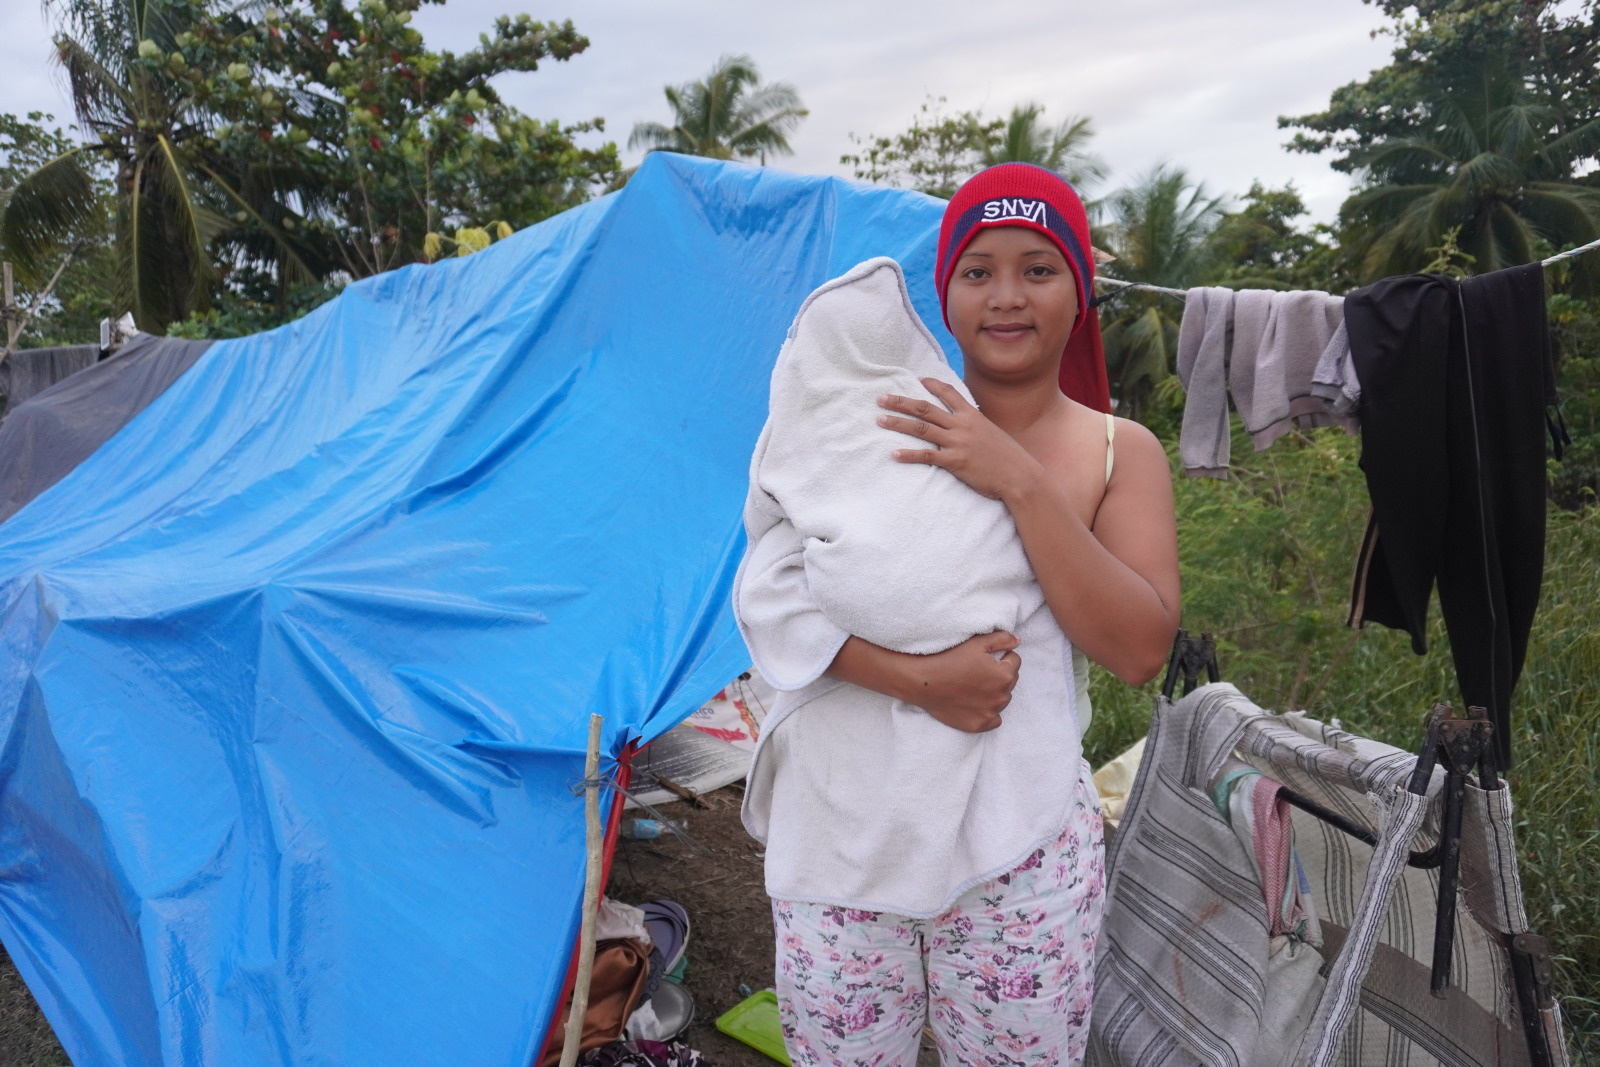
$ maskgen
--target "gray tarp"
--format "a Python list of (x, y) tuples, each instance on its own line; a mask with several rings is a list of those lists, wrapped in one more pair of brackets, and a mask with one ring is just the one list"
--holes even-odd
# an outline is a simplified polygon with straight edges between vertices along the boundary
[(94, 365), (102, 352), (97, 344), (16, 350), (0, 364), (0, 415), (74, 374)]
[[(199, 358), (212, 342), (165, 338), (142, 335), (131, 340), (110, 358), (83, 369), (9, 408), (0, 424), (0, 523), (65, 476), (160, 395)], [(28, 350), (17, 352), (0, 370), (2, 376), (18, 356), (27, 356)], [(96, 355), (96, 346), (78, 346)], [(74, 348), (36, 351), (78, 351)], [(31, 360), (17, 366), (32, 367)]]

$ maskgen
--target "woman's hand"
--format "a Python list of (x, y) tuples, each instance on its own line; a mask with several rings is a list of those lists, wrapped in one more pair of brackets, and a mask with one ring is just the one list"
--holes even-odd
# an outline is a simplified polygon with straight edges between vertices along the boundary
[(943, 724), (965, 732), (985, 732), (1001, 725), (1001, 713), (1009, 703), (1022, 663), (1017, 653), (1018, 637), (1001, 631), (972, 637), (951, 649), (927, 656), (894, 652), (853, 636), (847, 639), (826, 674), (883, 694), (922, 709)]
[[(1001, 631), (973, 637), (952, 648), (936, 654), (913, 657), (911, 690), (905, 701), (920, 708), (945, 725), (964, 732), (979, 733), (998, 728), (1002, 722), (1002, 712), (1008, 706), (1019, 675), (1021, 660), (1015, 649), (1019, 643), (1017, 636)], [(993, 653), (1003, 653), (998, 659)]]
[(920, 382), (948, 407), (948, 411), (928, 401), (893, 395), (879, 396), (878, 405), (902, 415), (880, 415), (878, 424), (935, 445), (935, 449), (897, 449), (892, 458), (903, 463), (922, 463), (942, 467), (979, 493), (992, 499), (1005, 499), (1026, 479), (1042, 472), (1037, 461), (1013, 438), (990, 421), (952, 386), (933, 378), (923, 378)]

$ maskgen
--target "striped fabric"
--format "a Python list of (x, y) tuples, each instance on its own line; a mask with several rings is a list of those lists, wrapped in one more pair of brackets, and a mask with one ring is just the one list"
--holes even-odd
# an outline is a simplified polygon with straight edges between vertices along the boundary
[[(1469, 783), (1463, 834), (1460, 902), (1451, 989), (1442, 1000), (1428, 993), (1438, 872), (1406, 867), (1407, 852), (1428, 850), (1437, 839), (1444, 771), (1436, 769), (1425, 798), (1405, 791), (1416, 756), (1292, 713), (1277, 717), (1258, 708), (1229, 684), (1203, 686), (1176, 704), (1159, 700), (1120, 828), (1108, 848), (1108, 906), (1101, 938), (1089, 1063), (1107, 1067), (1303, 1065), (1488, 1067), (1529, 1063), (1504, 944), (1527, 927), (1516, 869), (1508, 789), (1485, 793)], [(1266, 907), (1251, 859), (1209, 797), (1209, 787), (1232, 756), (1319, 803), (1373, 829), (1379, 840), (1375, 849), (1294, 808), (1296, 843), (1322, 922), (1323, 943), (1269, 955)], [(1557, 1040), (1554, 1063), (1566, 1063)]]

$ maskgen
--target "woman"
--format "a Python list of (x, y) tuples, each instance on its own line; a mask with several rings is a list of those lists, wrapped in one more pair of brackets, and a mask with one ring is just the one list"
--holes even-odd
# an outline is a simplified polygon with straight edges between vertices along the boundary
[[(1143, 684), (1160, 670), (1177, 625), (1179, 594), (1172, 495), (1166, 455), (1150, 432), (1065, 396), (1057, 386), (1070, 336), (1083, 324), (1093, 279), (1086, 216), (1071, 186), (1042, 168), (1008, 163), (980, 173), (963, 186), (945, 211), (935, 272), (947, 324), (964, 354), (964, 379), (976, 406), (945, 382), (922, 380), (933, 399), (882, 395), (878, 422), (898, 463), (935, 465), (1008, 510), (1046, 606), (1009, 632), (981, 633), (935, 655), (906, 655), (836, 631), (818, 609), (759, 614), (751, 606), (770, 588), (804, 589), (798, 552), (755, 529), (734, 599), (758, 667), (804, 648), (824, 650), (813, 670), (788, 671), (782, 723), (763, 738), (747, 797), (746, 824), (768, 843), (768, 889), (774, 900), (780, 1006), (790, 1057), (798, 1064), (912, 1064), (924, 1024), (930, 1022), (946, 1063), (1077, 1063), (1084, 1056), (1104, 874), (1099, 817), (1075, 710), (1087, 702), (1072, 661), (1084, 653), (1129, 684)], [(946, 729), (912, 734), (894, 725), (930, 719)]]

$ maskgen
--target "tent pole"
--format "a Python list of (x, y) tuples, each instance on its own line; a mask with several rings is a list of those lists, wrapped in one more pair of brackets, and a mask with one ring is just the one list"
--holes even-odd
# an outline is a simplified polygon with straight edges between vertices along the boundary
[(603, 720), (600, 714), (591, 715), (585, 771), (585, 808), (587, 860), (580, 935), (578, 965), (562, 1048), (560, 1067), (573, 1067), (578, 1057), (594, 962), (596, 925), (603, 863), (603, 835), (599, 811), (599, 757)]

